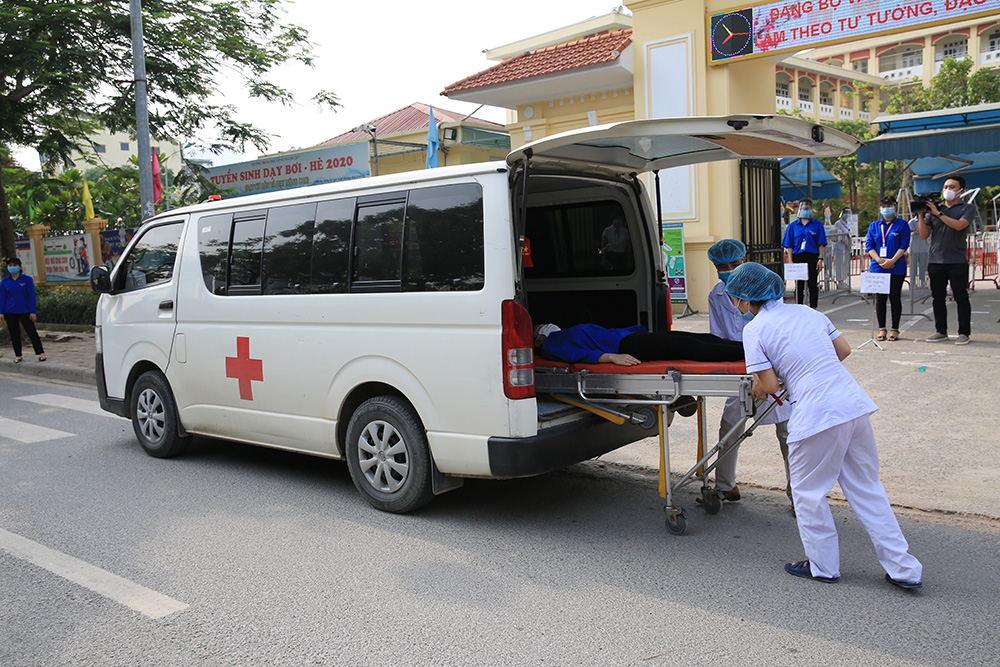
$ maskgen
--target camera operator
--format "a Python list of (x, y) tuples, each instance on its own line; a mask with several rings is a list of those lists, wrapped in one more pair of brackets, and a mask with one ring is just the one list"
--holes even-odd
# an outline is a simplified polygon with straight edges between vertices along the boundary
[(945, 180), (942, 193), (944, 201), (940, 205), (931, 201), (927, 202), (927, 210), (918, 212), (918, 233), (921, 238), (928, 240), (929, 250), (927, 270), (931, 291), (936, 333), (929, 337), (927, 341), (947, 341), (947, 288), (950, 284), (958, 315), (958, 331), (957, 346), (970, 343), (971, 327), (971, 307), (968, 294), (969, 274), (966, 237), (976, 213), (975, 206), (959, 201), (966, 184), (963, 176), (951, 176)]

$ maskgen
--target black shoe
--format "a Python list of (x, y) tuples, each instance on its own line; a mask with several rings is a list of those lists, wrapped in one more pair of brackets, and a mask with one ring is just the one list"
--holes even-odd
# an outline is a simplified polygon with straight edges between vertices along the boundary
[(824, 583), (836, 583), (841, 577), (826, 577), (816, 576), (811, 573), (810, 564), (808, 560), (804, 560), (794, 563), (787, 563), (784, 567), (785, 571), (794, 576), (810, 579)]
[(900, 588), (910, 590), (918, 589), (922, 588), (922, 581), (909, 582), (892, 578), (888, 573), (884, 576), (886, 581)]

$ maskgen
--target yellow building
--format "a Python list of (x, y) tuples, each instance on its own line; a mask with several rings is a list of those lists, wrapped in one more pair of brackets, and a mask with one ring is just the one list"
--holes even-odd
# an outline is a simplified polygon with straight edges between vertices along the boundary
[[(138, 154), (138, 142), (123, 133), (113, 133), (103, 130), (88, 137), (92, 148), (85, 152), (73, 151), (70, 156), (72, 167), (84, 171), (93, 167), (110, 168), (132, 165), (131, 159)], [(176, 174), (183, 166), (181, 145), (175, 142), (152, 140), (151, 147), (158, 155), (163, 170), (168, 169)], [(62, 174), (66, 169), (61, 162), (53, 165), (55, 174)], [(41, 155), (41, 162), (45, 164), (45, 157)]]
[[(514, 146), (567, 130), (625, 120), (675, 116), (789, 112), (819, 121), (874, 120), (890, 85), (908, 85), (910, 74), (928, 82), (945, 56), (977, 54), (976, 67), (1000, 64), (1000, 24), (997, 17), (955, 22), (791, 54), (786, 53), (709, 65), (707, 27), (710, 16), (733, 11), (733, 0), (631, 0), (626, 3), (633, 16), (618, 11), (486, 51), (487, 57), (499, 64), (446, 87), (443, 94), (450, 98), (508, 108), (508, 129)], [(715, 163), (668, 170), (660, 175), (664, 221), (683, 221), (687, 255), (689, 303), (696, 309), (705, 310), (708, 291), (717, 279), (704, 250), (723, 237), (743, 238), (759, 258), (777, 261), (777, 221), (770, 219), (773, 201), (753, 201), (748, 195), (766, 175), (766, 165)]]
[[(337, 145), (368, 141), (372, 175), (387, 174), (423, 169), (426, 165), (430, 116), (430, 106), (418, 102), (368, 122), (307, 149), (312, 150)], [(434, 106), (433, 111), (438, 131), (439, 143), (438, 166), (465, 164), (504, 159), (510, 150), (510, 137), (502, 125)]]

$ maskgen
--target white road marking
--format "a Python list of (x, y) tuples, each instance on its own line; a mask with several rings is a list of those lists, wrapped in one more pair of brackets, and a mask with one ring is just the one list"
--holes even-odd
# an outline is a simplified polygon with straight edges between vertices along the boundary
[(40, 394), (34, 395), (17, 397), (17, 400), (21, 400), (37, 404), (73, 410), (94, 415), (116, 417), (111, 413), (103, 410), (98, 402), (90, 400), (81, 399), (53, 394)]
[(61, 431), (19, 421), (0, 417), (0, 437), (12, 439), (25, 443), (35, 443), (72, 436), (76, 434)]
[(25, 560), (50, 572), (82, 586), (151, 618), (160, 618), (189, 607), (185, 604), (78, 559), (7, 531), (0, 529), (0, 547), (15, 557)]

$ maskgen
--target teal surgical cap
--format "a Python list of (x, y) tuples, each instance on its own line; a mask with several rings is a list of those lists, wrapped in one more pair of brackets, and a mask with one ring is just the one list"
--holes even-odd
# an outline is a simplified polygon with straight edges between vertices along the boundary
[(743, 301), (766, 301), (782, 298), (785, 290), (785, 282), (779, 275), (760, 264), (754, 263), (744, 263), (733, 270), (728, 279), (726, 286), (727, 293)]
[(707, 252), (709, 260), (716, 265), (734, 262), (743, 259), (746, 255), (746, 245), (740, 240), (727, 238), (719, 241), (712, 245)]

